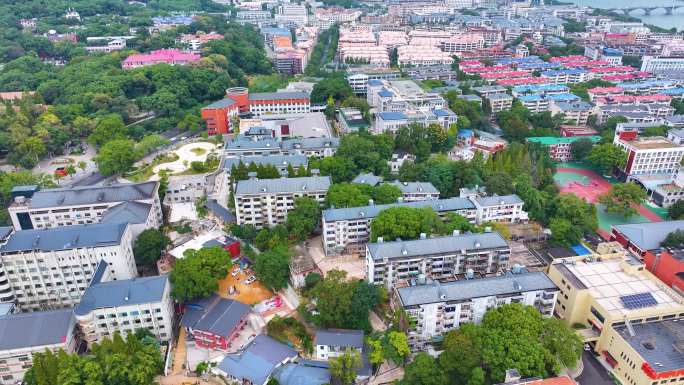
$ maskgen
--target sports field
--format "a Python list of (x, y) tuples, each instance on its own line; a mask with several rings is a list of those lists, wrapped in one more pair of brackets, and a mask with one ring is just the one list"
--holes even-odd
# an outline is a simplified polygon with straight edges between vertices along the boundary
[(604, 238), (609, 239), (610, 229), (612, 225), (630, 223), (653, 222), (663, 221), (661, 216), (656, 212), (643, 205), (637, 206), (637, 214), (629, 218), (625, 218), (621, 216), (607, 213), (603, 205), (597, 203), (599, 196), (609, 191), (611, 186), (611, 182), (589, 169), (566, 164), (557, 166), (557, 171), (553, 178), (560, 188), (561, 193), (571, 193), (591, 203), (596, 204), (599, 224), (599, 228), (597, 232)]

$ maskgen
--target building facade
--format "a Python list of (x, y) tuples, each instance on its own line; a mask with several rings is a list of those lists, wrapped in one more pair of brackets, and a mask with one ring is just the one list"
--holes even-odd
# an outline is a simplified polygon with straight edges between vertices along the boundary
[(399, 283), (423, 276), (423, 277), (436, 280), (453, 280), (458, 275), (471, 271), (481, 274), (494, 274), (507, 268), (511, 249), (501, 235), (495, 232), (476, 234), (459, 234), (456, 230), (454, 235), (431, 238), (422, 235), (421, 239), (404, 241), (385, 241), (380, 238), (374, 243), (367, 243), (366, 249), (367, 280), (373, 284), (383, 285), (390, 289)]
[(663, 137), (659, 137), (637, 138), (633, 133), (625, 132), (615, 136), (614, 144), (627, 152), (627, 161), (624, 167), (620, 169), (621, 175), (624, 179), (630, 180), (636, 177), (645, 175), (664, 174), (674, 175), (679, 170), (681, 161), (684, 156), (684, 145), (678, 145)]

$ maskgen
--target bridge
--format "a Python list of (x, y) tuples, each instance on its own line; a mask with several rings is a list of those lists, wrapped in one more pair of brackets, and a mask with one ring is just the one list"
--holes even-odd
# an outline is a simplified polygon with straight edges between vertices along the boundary
[(682, 5), (654, 6), (639, 6), (618, 8), (607, 9), (610, 11), (618, 13), (621, 12), (626, 16), (630, 15), (633, 11), (642, 10), (645, 16), (651, 16), (652, 12), (660, 9), (664, 10), (666, 15), (673, 15), (676, 10), (680, 9), (684, 9), (684, 4)]

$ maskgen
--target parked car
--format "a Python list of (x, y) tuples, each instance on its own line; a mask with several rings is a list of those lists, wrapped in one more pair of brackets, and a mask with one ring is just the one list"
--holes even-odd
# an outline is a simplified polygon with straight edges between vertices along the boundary
[(248, 277), (245, 283), (249, 285), (250, 284), (256, 281), (256, 276), (252, 275), (253, 276)]
[(238, 275), (241, 270), (239, 266), (234, 269), (233, 270), (231, 273), (232, 276), (235, 277)]

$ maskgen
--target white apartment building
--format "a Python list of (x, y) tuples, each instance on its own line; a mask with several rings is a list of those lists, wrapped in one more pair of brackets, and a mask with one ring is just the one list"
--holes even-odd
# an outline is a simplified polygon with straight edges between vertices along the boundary
[(71, 309), (63, 309), (61, 310), (13, 314), (0, 316), (0, 385), (12, 385), (21, 384), (27, 370), (31, 368), (34, 353), (45, 353), (46, 350), (55, 353), (61, 350), (72, 354), (77, 348), (74, 317)]
[(525, 107), (531, 112), (535, 113), (539, 113), (549, 111), (551, 102), (549, 98), (544, 95), (538, 94), (531, 94), (527, 95), (519, 96), (518, 99), (522, 104)]
[(81, 334), (90, 347), (93, 343), (98, 343), (118, 332), (124, 335), (132, 333), (137, 329), (145, 328), (160, 341), (169, 341), (173, 335), (173, 323), (174, 307), (170, 296), (171, 286), (167, 275), (162, 275), (104, 282), (93, 282), (87, 289), (80, 302), (74, 309), (74, 314)]
[(418, 109), (422, 111), (440, 109), (447, 109), (448, 105), (444, 98), (437, 93), (427, 92), (411, 80), (387, 80), (373, 79), (368, 81), (367, 94), (367, 101), (371, 106), (376, 108), (377, 112), (407, 112)]
[(620, 138), (625, 135), (616, 135), (614, 139), (614, 144), (627, 152), (627, 161), (624, 167), (620, 170), (622, 175), (626, 180), (630, 180), (640, 176), (660, 174), (665, 175), (673, 175), (679, 170), (680, 164), (684, 155), (684, 145), (678, 145), (663, 137), (658, 137), (638, 138), (631, 140)]
[(36, 186), (19, 186), (13, 190), (14, 200), (8, 209), (13, 227), (17, 230), (39, 229), (82, 224), (99, 223), (106, 211), (115, 206), (125, 202), (137, 202), (146, 204), (150, 206), (149, 214), (155, 228), (162, 224), (162, 212), (158, 194), (159, 181), (133, 184), (119, 184), (108, 186), (91, 186), (51, 189), (39, 191)]
[(486, 97), (490, 104), (492, 112), (495, 113), (502, 111), (509, 110), (512, 106), (513, 101), (513, 97), (505, 93), (494, 93), (496, 94), (491, 94)]
[(415, 161), (415, 155), (405, 152), (396, 152), (392, 154), (392, 158), (387, 162), (391, 172), (394, 173), (398, 173), (403, 164), (408, 161)]
[(478, 196), (470, 198), (477, 210), (476, 223), (482, 223), (492, 221), (502, 222), (519, 223), (527, 222), (528, 218), (528, 214), (523, 210), (524, 202), (516, 194), (501, 196), (495, 195), (487, 197)]
[(477, 214), (475, 205), (469, 199), (463, 198), (449, 198), (451, 199), (430, 200), (414, 202), (406, 202), (349, 208), (332, 208), (324, 210), (322, 214), (322, 222), (324, 246), (326, 255), (336, 254), (346, 249), (353, 250), (363, 250), (365, 243), (369, 240), (370, 232), (370, 223), (381, 211), (393, 207), (411, 207), (416, 208), (431, 207), (441, 218), (451, 211), (468, 219), (471, 223), (475, 223)]
[(478, 49), (484, 48), (485, 44), (485, 40), (483, 36), (479, 35), (461, 35), (457, 36), (454, 36), (446, 40), (441, 41), (440, 46), (442, 51), (451, 53), (472, 52)]
[(471, 271), (481, 274), (494, 274), (507, 268), (511, 250), (507, 243), (499, 233), (493, 232), (474, 234), (460, 234), (457, 229), (453, 235), (428, 238), (425, 234), (421, 234), (421, 239), (411, 240), (384, 241), (381, 237), (374, 243), (366, 244), (366, 254), (367, 280), (371, 283), (377, 285), (383, 285), (389, 289), (408, 281), (422, 277), (437, 280), (455, 280), (456, 276)]
[(679, 72), (684, 71), (684, 57), (665, 57), (649, 56), (644, 56), (642, 61), (641, 71), (652, 72), (657, 73), (668, 72)]
[(400, 66), (419, 66), (442, 65), (448, 65), (452, 64), (454, 60), (449, 53), (443, 51), (432, 45), (406, 45), (397, 48), (397, 61)]
[(414, 202), (428, 200), (434, 200), (439, 199), (440, 192), (429, 182), (403, 182), (395, 181), (390, 183), (400, 189), (402, 194), (402, 198), (404, 202)]
[(301, 5), (289, 3), (281, 5), (278, 9), (278, 11), (275, 17), (276, 22), (281, 23), (292, 25), (305, 25), (308, 20), (308, 13), (307, 9), (305, 5)]
[(10, 301), (15, 302), (21, 311), (51, 309), (72, 306), (78, 303), (95, 273), (98, 263), (103, 260), (108, 264), (109, 273), (115, 279), (128, 279), (138, 276), (132, 249), (132, 233), (128, 223), (65, 226), (41, 230), (23, 230), (11, 234), (0, 248), (0, 293), (11, 292)]
[(546, 317), (552, 316), (559, 290), (544, 272), (510, 272), (505, 275), (494, 277), (463, 279), (445, 283), (435, 282), (396, 289), (397, 305), (402, 307), (410, 317), (417, 321), (408, 332), (409, 344), (414, 351), (422, 350), (429, 344), (439, 339), (450, 330), (457, 329), (464, 323), (479, 323), (489, 309), (507, 304), (516, 303), (535, 307)]
[(595, 111), (593, 106), (586, 102), (578, 101), (580, 102), (553, 102), (550, 106), (550, 110), (553, 115), (560, 114), (565, 114), (565, 122), (580, 126), (586, 126), (590, 115)]
[(363, 350), (364, 342), (364, 334), (363, 330), (340, 329), (326, 329), (322, 330), (317, 330), (314, 340), (315, 350), (315, 356), (316, 360), (324, 361), (341, 356), (349, 349), (354, 350), (361, 354)]
[(323, 204), (326, 195), (331, 183), (330, 177), (317, 175), (309, 177), (266, 179), (259, 179), (253, 174), (250, 179), (237, 182), (234, 194), (236, 215), (238, 225), (251, 224), (258, 228), (271, 227), (285, 222), (288, 211), (293, 209), (295, 200), (300, 197), (310, 197)]
[(269, 92), (265, 93), (249, 93), (248, 98), (248, 104), (249, 110), (254, 116), (259, 117), (263, 115), (274, 114), (303, 114), (311, 112), (311, 108), (309, 95), (303, 92)]

